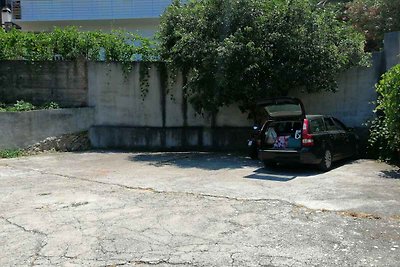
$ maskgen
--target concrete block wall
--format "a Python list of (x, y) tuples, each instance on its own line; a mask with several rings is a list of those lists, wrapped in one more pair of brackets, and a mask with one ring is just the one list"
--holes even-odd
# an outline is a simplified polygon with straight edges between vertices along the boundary
[(53, 61), (39, 62), (15, 61), (0, 61), (0, 103), (14, 103), (18, 100), (24, 100), (32, 103), (36, 105), (42, 105), (52, 101), (57, 103), (62, 107), (83, 107), (87, 106), (88, 97), (87, 70), (86, 62), (82, 61), (74, 62), (63, 61), (57, 62)]
[(0, 150), (5, 149), (14, 149), (27, 147), (50, 137), (60, 136), (64, 134), (75, 133), (83, 131), (87, 131), (94, 122), (94, 108), (73, 108), (71, 109), (45, 110), (41, 110), (25, 112), (0, 112)]

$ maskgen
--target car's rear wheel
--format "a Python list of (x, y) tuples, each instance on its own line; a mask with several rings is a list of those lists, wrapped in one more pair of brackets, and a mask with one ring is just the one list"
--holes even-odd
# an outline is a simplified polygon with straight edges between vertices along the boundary
[(319, 163), (319, 168), (323, 171), (327, 171), (331, 169), (332, 167), (332, 154), (330, 150), (328, 149), (326, 149), (324, 153), (320, 165)]

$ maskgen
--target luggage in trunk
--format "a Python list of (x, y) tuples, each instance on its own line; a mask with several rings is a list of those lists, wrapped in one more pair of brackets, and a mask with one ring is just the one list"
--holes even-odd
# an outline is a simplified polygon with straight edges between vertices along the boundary
[(288, 149), (292, 150), (296, 150), (301, 148), (301, 143), (302, 123), (299, 121), (278, 121), (276, 122), (271, 122), (268, 126), (267, 130), (265, 132), (265, 138), (264, 143), (267, 147), (269, 149), (285, 150)]

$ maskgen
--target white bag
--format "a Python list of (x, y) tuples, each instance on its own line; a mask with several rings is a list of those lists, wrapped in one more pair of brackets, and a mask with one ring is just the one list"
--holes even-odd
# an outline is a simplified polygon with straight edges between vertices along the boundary
[(273, 127), (269, 127), (265, 134), (266, 138), (266, 142), (267, 144), (272, 145), (276, 142), (277, 136), (277, 134)]

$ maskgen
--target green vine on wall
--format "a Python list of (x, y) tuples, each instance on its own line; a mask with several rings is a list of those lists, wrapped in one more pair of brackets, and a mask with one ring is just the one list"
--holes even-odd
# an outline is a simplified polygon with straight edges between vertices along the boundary
[(147, 61), (144, 61), (140, 63), (139, 68), (139, 77), (141, 93), (142, 100), (144, 100), (144, 99), (148, 93), (149, 89), (149, 83), (150, 75), (151, 63)]
[(79, 31), (77, 27), (68, 27), (64, 28), (56, 28), (51, 32), (36, 33), (13, 30), (9, 32), (0, 29), (0, 60), (25, 60), (33, 63), (39, 61), (51, 61), (66, 60), (71, 61), (80, 60), (95, 61), (116, 62), (121, 63), (125, 81), (135, 66), (134, 62), (142, 62), (140, 70), (140, 81), (142, 97), (144, 98), (148, 92), (149, 86), (149, 72), (150, 64), (158, 59), (156, 45), (154, 41), (136, 34), (129, 32), (120, 30), (109, 33), (105, 33), (100, 31), (88, 32)]

